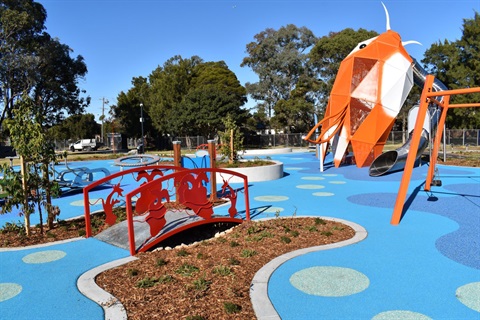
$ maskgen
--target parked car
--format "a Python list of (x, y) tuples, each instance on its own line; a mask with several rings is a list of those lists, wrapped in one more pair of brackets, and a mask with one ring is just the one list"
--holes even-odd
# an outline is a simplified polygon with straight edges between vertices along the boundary
[(70, 144), (69, 148), (71, 152), (78, 151), (93, 151), (97, 150), (98, 146), (96, 140), (94, 139), (83, 139), (79, 140), (74, 143)]

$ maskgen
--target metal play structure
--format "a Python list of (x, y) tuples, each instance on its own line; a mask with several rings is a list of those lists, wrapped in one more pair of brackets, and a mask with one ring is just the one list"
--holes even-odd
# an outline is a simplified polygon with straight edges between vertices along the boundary
[[(329, 99), (324, 118), (313, 127), (304, 139), (319, 146), (319, 152), (321, 171), (328, 146), (332, 148), (334, 167), (339, 167), (351, 147), (355, 163), (358, 167), (370, 166), (369, 171), (370, 176), (377, 176), (405, 169), (391, 224), (398, 224), (401, 217), (412, 169), (434, 136), (436, 140), (431, 147), (430, 167), (425, 190), (429, 190), (434, 178), (434, 170), (447, 110), (456, 107), (473, 107), (477, 104), (460, 105), (449, 105), (449, 99), (451, 95), (479, 92), (478, 88), (459, 90), (448, 90), (442, 82), (428, 74), (405, 50), (405, 45), (418, 42), (412, 41), (402, 42), (400, 35), (390, 29), (388, 10), (382, 2), (387, 18), (386, 31), (378, 36), (360, 43), (341, 63)], [(411, 109), (409, 115), (409, 138), (401, 148), (383, 153), (383, 148), (397, 116), (414, 84), (423, 89), (420, 105)], [(321, 133), (316, 134), (321, 127)]]
[[(434, 105), (438, 106), (441, 110), (437, 133), (432, 147), (429, 170), (426, 179), (424, 190), (430, 191), (433, 182), (440, 185), (441, 181), (435, 181), (435, 175), (437, 158), (442, 135), (447, 113), (450, 108), (480, 107), (480, 103), (458, 104), (450, 104), (450, 100), (451, 96), (475, 93), (480, 93), (480, 87), (444, 91), (440, 92), (436, 92), (433, 87), (435, 82), (434, 76), (428, 75), (424, 86), (420, 100), (420, 104), (416, 122), (411, 141), (411, 149), (416, 150), (421, 141), (422, 135), (422, 126), (428, 113), (429, 106)], [(398, 225), (405, 211), (403, 211), (410, 180), (415, 161), (415, 152), (411, 152), (406, 159), (406, 163), (399, 190), (391, 220), (391, 224)]]
[[(86, 237), (92, 237), (91, 214), (90, 207), (101, 202), (105, 218), (105, 223), (110, 226), (107, 231), (113, 230), (109, 235), (99, 239), (121, 246), (128, 245), (131, 255), (151, 249), (164, 240), (180, 232), (200, 225), (224, 222), (238, 224), (250, 219), (248, 189), (248, 176), (229, 170), (221, 169), (215, 167), (188, 169), (179, 166), (165, 165), (149, 165), (151, 166), (135, 167), (115, 173), (90, 184), (83, 189), (86, 230)], [(108, 195), (97, 198), (91, 194), (92, 190), (107, 181), (111, 181), (112, 188)], [(229, 180), (233, 175), (243, 180), (243, 187), (236, 189), (230, 186)], [(238, 192), (243, 192), (245, 211), (239, 212), (237, 208), (237, 198)], [(223, 201), (228, 208), (226, 213), (216, 213), (214, 204)], [(117, 218), (121, 211), (126, 212), (126, 221), (116, 224)], [(222, 184), (216, 184), (217, 174), (221, 177), (230, 177), (223, 179)], [(129, 185), (124, 181), (133, 177), (135, 183)], [(174, 144), (175, 154), (179, 157), (179, 147)], [(173, 162), (180, 162), (177, 158)]]

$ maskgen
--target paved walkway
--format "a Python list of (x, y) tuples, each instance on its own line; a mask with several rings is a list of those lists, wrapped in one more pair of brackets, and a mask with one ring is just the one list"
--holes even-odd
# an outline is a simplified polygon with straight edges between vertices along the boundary
[[(408, 210), (399, 227), (389, 224), (402, 173), (375, 178), (368, 177), (368, 170), (354, 167), (328, 168), (323, 173), (319, 173), (319, 163), (312, 153), (294, 153), (271, 157), (284, 163), (285, 177), (276, 181), (250, 183), (250, 203), (255, 219), (274, 217), (277, 211), (282, 216), (319, 216), (345, 220), (358, 228), (358, 242), (341, 246), (313, 248), (287, 254), (276, 259), (259, 271), (252, 287), (254, 294), (254, 306), (260, 319), (444, 319), (480, 319), (480, 168), (469, 168), (438, 166), (443, 187), (433, 187), (431, 192), (421, 191), (428, 167), (415, 168), (410, 185), (410, 197), (407, 201)], [(83, 296), (76, 287), (77, 279), (87, 270), (117, 259), (128, 257), (128, 251), (104, 243), (95, 239), (82, 239), (45, 247), (0, 252), (0, 319), (104, 319), (104, 312), (100, 306)]]

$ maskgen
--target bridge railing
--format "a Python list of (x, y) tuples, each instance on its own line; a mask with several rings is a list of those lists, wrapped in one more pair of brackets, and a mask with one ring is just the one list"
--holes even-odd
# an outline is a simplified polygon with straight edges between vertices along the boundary
[[(130, 180), (129, 184), (132, 184), (132, 181), (138, 184), (145, 183), (165, 175), (168, 171), (182, 171), (187, 169), (181, 167), (168, 165), (154, 165), (146, 167), (136, 167), (115, 173), (95, 181), (84, 187), (83, 191), (84, 199), (84, 208), (86, 237), (92, 237), (91, 206), (100, 203), (105, 214), (105, 222), (109, 225), (113, 225), (117, 219), (117, 215), (114, 208), (125, 206), (125, 201), (124, 192), (127, 191), (126, 187), (133, 188), (137, 186), (130, 186), (124, 181)], [(111, 192), (105, 196), (105, 193), (95, 193), (95, 195), (101, 194), (100, 198), (91, 199), (90, 196), (93, 190), (105, 186), (111, 188)]]
[[(92, 237), (92, 230), (91, 207), (100, 203), (103, 210), (96, 210), (103, 212), (105, 216), (105, 224), (110, 226), (116, 223), (120, 211), (126, 213), (130, 253), (133, 255), (140, 251), (145, 251), (174, 234), (201, 224), (224, 222), (240, 223), (250, 219), (247, 176), (230, 170), (215, 168), (206, 168), (186, 169), (182, 167), (167, 165), (154, 165), (143, 167), (136, 167), (115, 173), (91, 183), (83, 189), (86, 237)], [(241, 188), (236, 189), (231, 186), (229, 181), (233, 176), (239, 177), (243, 184), (245, 207), (244, 216), (237, 211), (237, 195)], [(182, 213), (186, 224), (180, 225), (178, 220), (171, 224), (167, 223), (167, 212)], [(214, 214), (214, 204), (223, 202), (228, 206), (228, 214)], [(143, 234), (136, 238), (134, 224), (138, 225), (147, 223), (148, 227), (148, 235)], [(223, 185), (216, 184), (216, 173), (229, 178), (223, 178)], [(96, 189), (106, 185), (111, 191), (107, 193)], [(98, 196), (92, 199), (92, 195)]]
[[(158, 178), (142, 185), (125, 195), (130, 254), (134, 256), (137, 252), (146, 251), (165, 239), (180, 232), (200, 225), (221, 222), (241, 223), (245, 220), (250, 220), (250, 215), (248, 191), (248, 177), (235, 171), (216, 168), (199, 168), (175, 172)], [(245, 214), (244, 219), (237, 209), (237, 196), (240, 189), (235, 189), (229, 184), (228, 180), (224, 180), (220, 190), (214, 195), (208, 192), (209, 188), (207, 186), (216, 173), (239, 177), (243, 182), (243, 188), (245, 207)], [(229, 206), (227, 214), (214, 214), (215, 208), (213, 202), (214, 198), (217, 202), (224, 199)], [(142, 237), (136, 237), (134, 223), (140, 224), (147, 223), (149, 227), (149, 234)], [(179, 213), (172, 219), (166, 215), (173, 212)]]

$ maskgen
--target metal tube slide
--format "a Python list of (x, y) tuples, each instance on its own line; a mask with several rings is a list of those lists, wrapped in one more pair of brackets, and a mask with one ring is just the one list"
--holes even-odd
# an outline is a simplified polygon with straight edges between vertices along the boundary
[[(414, 131), (409, 129), (409, 137), (404, 145), (395, 150), (385, 152), (376, 158), (372, 163), (369, 169), (369, 175), (375, 177), (394, 172), (399, 171), (404, 169), (407, 157), (410, 151), (411, 139)], [(431, 105), (429, 108), (429, 122), (425, 121), (421, 136), (421, 140), (418, 148), (416, 151), (415, 149), (417, 162), (428, 145), (431, 136), (436, 130), (440, 115), (440, 111), (436, 105)], [(416, 60), (412, 58), (413, 60), (413, 67), (414, 83), (422, 88), (423, 88), (427, 74), (426, 72)], [(435, 77), (433, 88), (435, 92), (447, 90), (446, 86)], [(409, 118), (409, 122), (413, 122), (411, 126), (413, 129), (416, 115), (411, 119)], [(437, 99), (443, 100), (443, 96)]]

